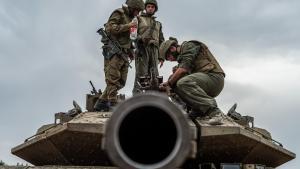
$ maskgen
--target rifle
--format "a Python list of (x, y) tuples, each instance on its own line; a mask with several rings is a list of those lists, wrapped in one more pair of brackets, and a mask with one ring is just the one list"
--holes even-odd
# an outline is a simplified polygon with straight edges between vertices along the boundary
[(98, 34), (102, 36), (102, 42), (104, 43), (103, 50), (103, 54), (106, 59), (110, 59), (113, 55), (118, 54), (116, 55), (121, 56), (122, 59), (129, 64), (129, 67), (132, 68), (129, 61), (128, 60), (128, 54), (125, 54), (122, 50), (119, 43), (116, 41), (112, 40), (102, 27), (97, 32)]
[(97, 95), (95, 94), (99, 94), (98, 93), (93, 84), (92, 81), (89, 81), (90, 85), (91, 85), (92, 89), (91, 93)]

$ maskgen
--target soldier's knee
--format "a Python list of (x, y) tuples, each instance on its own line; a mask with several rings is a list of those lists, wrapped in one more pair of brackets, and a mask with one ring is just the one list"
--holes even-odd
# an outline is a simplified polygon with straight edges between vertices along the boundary
[(181, 79), (177, 81), (176, 86), (176, 87), (180, 89), (184, 89), (185, 87), (191, 83), (191, 80), (187, 78), (181, 78)]
[(120, 79), (121, 78), (121, 74), (119, 70), (114, 68), (110, 68), (108, 71), (107, 76), (109, 77), (105, 77), (108, 79), (112, 81), (116, 81)]

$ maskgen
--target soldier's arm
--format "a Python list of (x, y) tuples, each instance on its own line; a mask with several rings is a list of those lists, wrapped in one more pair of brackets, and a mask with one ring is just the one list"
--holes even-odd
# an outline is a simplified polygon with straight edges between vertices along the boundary
[(186, 74), (188, 73), (188, 70), (184, 68), (177, 68), (177, 70), (175, 72), (170, 78), (167, 83), (168, 83), (169, 86), (172, 87), (175, 85), (178, 80)]
[(178, 61), (179, 63), (176, 70), (167, 82), (163, 83), (162, 86), (167, 86), (174, 87), (176, 84), (178, 80), (191, 71), (193, 66), (193, 62), (197, 56), (200, 47), (197, 46), (190, 42), (187, 42), (181, 46), (181, 51), (179, 56), (178, 57)]
[(122, 24), (122, 14), (120, 12), (116, 11), (110, 16), (110, 17), (106, 25), (106, 30), (108, 33), (116, 35), (124, 32), (129, 31), (130, 27), (130, 23), (126, 24)]
[(191, 42), (186, 42), (181, 48), (181, 52), (179, 56), (178, 55), (179, 61), (178, 59), (179, 65), (178, 63), (178, 68), (183, 68), (189, 71), (191, 71), (193, 67), (193, 63), (199, 52), (200, 47), (198, 46), (197, 46)]
[(159, 45), (161, 45), (161, 43), (165, 41), (165, 40), (162, 30), (162, 26), (160, 23), (160, 27), (159, 38)]
[[(162, 30), (162, 24), (160, 24), (159, 37), (159, 45), (160, 47), (161, 43), (165, 41), (164, 36)], [(158, 57), (160, 64), (160, 68), (163, 66), (164, 58), (159, 55)]]

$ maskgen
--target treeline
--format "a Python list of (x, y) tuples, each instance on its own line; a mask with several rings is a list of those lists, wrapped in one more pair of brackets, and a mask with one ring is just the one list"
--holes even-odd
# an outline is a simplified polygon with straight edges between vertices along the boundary
[(5, 164), (1, 159), (0, 162), (0, 166), (4, 166)]

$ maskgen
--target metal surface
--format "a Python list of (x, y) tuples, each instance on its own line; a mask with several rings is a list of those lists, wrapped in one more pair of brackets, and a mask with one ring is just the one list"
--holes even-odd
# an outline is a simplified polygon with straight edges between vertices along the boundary
[[(36, 136), (30, 140), (12, 149), (12, 153), (29, 162), (34, 165), (84, 165), (88, 166), (95, 165), (108, 165), (109, 161), (103, 150), (101, 148), (101, 141), (103, 134), (103, 125), (107, 117), (102, 116), (98, 113), (85, 113), (80, 116), (79, 119), (75, 119), (69, 122), (62, 125), (58, 125), (48, 130), (41, 134)], [(101, 117), (104, 121), (95, 121), (89, 118), (97, 118)], [(85, 119), (87, 121), (81, 121), (87, 116), (92, 116)]]
[(267, 139), (250, 131), (243, 128), (239, 126), (202, 126), (201, 129), (201, 135), (199, 151), (201, 152), (201, 161), (206, 162), (212, 159), (217, 163), (229, 163), (240, 162), (246, 164), (263, 164), (270, 167), (277, 167), (295, 158), (295, 154), (289, 151)]
[[(155, 93), (145, 93), (131, 98), (119, 104), (113, 112), (89, 112), (81, 113), (71, 120), (65, 123), (57, 125), (53, 124), (49, 125), (45, 125), (38, 130), (37, 134), (29, 138), (22, 144), (12, 149), (12, 153), (34, 165), (41, 166), (48, 165), (67, 165), (71, 168), (94, 168), (81, 166), (103, 166), (98, 169), (105, 169), (105, 166), (112, 165), (111, 160), (120, 168), (133, 169), (139, 168), (164, 169), (173, 169), (179, 167), (183, 164), (184, 167), (192, 165), (189, 169), (193, 169), (200, 164), (213, 164), (218, 167), (220, 163), (260, 164), (270, 167), (277, 167), (295, 158), (295, 154), (282, 147), (271, 138), (271, 134), (259, 128), (251, 128), (239, 125), (234, 120), (227, 116), (224, 117), (224, 124), (217, 126), (211, 126), (204, 120), (199, 119), (189, 120), (185, 111), (181, 110), (176, 104), (170, 101), (168, 97)], [(57, 166), (49, 166), (49, 169), (56, 169)], [(44, 169), (46, 167), (33, 167)], [(82, 167), (70, 167), (76, 165)], [(63, 169), (68, 167), (62, 166)]]

